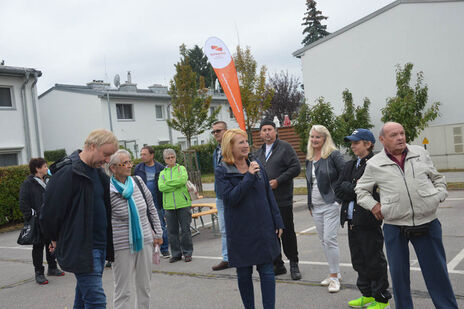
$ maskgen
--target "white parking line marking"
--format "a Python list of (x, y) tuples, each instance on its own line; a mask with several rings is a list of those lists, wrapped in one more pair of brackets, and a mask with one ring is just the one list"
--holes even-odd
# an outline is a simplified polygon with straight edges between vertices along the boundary
[(300, 235), (306, 233), (315, 229), (317, 228), (314, 226), (311, 227), (302, 231), (296, 233), (296, 235)]
[(462, 249), (447, 265), (447, 267), (449, 272), (454, 271), (454, 270), (459, 263), (464, 259), (464, 249)]
[(446, 201), (457, 201), (464, 200), (464, 198), (447, 198)]
[(32, 250), (32, 247), (22, 247), (16, 246), (18, 247), (0, 247), (0, 249), (12, 249), (27, 250)]
[[(300, 259), (299, 264), (308, 265), (328, 266), (327, 262), (305, 261), (301, 261)], [(199, 256), (193, 255), (193, 258), (205, 259), (212, 260), (222, 260), (222, 257), (206, 256)], [(464, 275), (464, 271), (458, 270), (450, 270), (449, 273), (454, 274), (459, 274)], [(352, 264), (350, 263), (342, 263), (338, 264), (342, 267), (345, 267), (352, 268)], [(420, 267), (410, 267), (411, 272), (412, 271), (416, 271), (421, 272), (421, 271)], [(287, 263), (289, 263), (289, 261), (284, 259), (283, 261)]]

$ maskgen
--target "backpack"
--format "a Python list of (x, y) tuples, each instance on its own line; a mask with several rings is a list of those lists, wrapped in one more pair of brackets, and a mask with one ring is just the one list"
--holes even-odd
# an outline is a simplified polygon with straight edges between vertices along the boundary
[(72, 163), (71, 159), (67, 156), (64, 157), (56, 161), (52, 164), (50, 165), (49, 170), (49, 175), (53, 175), (54, 174), (64, 166)]

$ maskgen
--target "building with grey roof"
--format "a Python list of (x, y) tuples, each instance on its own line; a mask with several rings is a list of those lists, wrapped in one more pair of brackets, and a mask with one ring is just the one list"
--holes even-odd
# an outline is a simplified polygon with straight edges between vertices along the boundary
[[(309, 45), (295, 51), (293, 55), (301, 59), (306, 102), (311, 105), (321, 96), (331, 103), (338, 115), (343, 110), (342, 92), (347, 88), (353, 95), (353, 102), (357, 105), (361, 105), (364, 97), (371, 99), (370, 114), (375, 127), (373, 131), (377, 137), (381, 126), (381, 109), (385, 107), (387, 98), (396, 96), (395, 67), (398, 63), (402, 67), (408, 62), (414, 63), (414, 67), (411, 84), (416, 84), (416, 73), (422, 70), (424, 74), (424, 84), (428, 84), (428, 102), (441, 102), (440, 117), (433, 121), (413, 143), (421, 145), (425, 138), (429, 141), (427, 147), (437, 167), (443, 169), (464, 168), (464, 115), (462, 90), (464, 79), (464, 39), (464, 0), (397, 0), (365, 17)], [(376, 150), (381, 149), (381, 144), (377, 143)]]
[(42, 75), (41, 71), (31, 68), (8, 66), (2, 61), (0, 65), (0, 132), (2, 132), (2, 137), (0, 140), (0, 166), (5, 166), (21, 164), (26, 164), (33, 157), (38, 157), (43, 155), (43, 151), (40, 130), (40, 119), (38, 109), (38, 102), (36, 85), (39, 77)]
[[(77, 148), (81, 148), (83, 142), (90, 131), (97, 128), (106, 128), (113, 131), (118, 138), (120, 143), (137, 155), (143, 145), (180, 144), (182, 148), (186, 148), (186, 140), (182, 133), (172, 129), (168, 126), (166, 121), (171, 116), (170, 99), (167, 87), (156, 84), (145, 89), (139, 89), (136, 84), (132, 83), (130, 73), (126, 82), (115, 87), (100, 80), (95, 80), (84, 85), (57, 84), (40, 95), (39, 102), (42, 121), (43, 142), (45, 151), (65, 148), (68, 154)], [(230, 110), (227, 99), (223, 94), (211, 93), (213, 99), (209, 110), (221, 107), (221, 111), (218, 116), (219, 120), (226, 121), (230, 127), (238, 126)], [(192, 138), (192, 145), (207, 143), (211, 137), (209, 131)]]

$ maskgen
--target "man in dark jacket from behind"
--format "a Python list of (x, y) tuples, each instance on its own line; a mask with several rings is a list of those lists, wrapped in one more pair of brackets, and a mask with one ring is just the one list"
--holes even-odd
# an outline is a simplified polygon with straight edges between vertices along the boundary
[(102, 276), (105, 258), (112, 261), (114, 257), (111, 222), (111, 209), (109, 195), (109, 179), (102, 169), (102, 165), (109, 162), (110, 156), (117, 150), (118, 142), (113, 133), (103, 129), (99, 129), (91, 132), (87, 138), (83, 150), (78, 150), (71, 154), (67, 160), (68, 164), (64, 164), (53, 176), (46, 189), (40, 221), (43, 234), (51, 240), (59, 263), (63, 270), (74, 273), (76, 278), (76, 287), (74, 308), (106, 308), (106, 297), (102, 285)]
[[(343, 227), (346, 221), (348, 224), (348, 237), (352, 263), (354, 270), (358, 272), (357, 285), (362, 294), (360, 298), (353, 300), (348, 303), (350, 307), (359, 307), (376, 306), (373, 308), (383, 308), (388, 306), (388, 302), (391, 297), (388, 287), (389, 287), (387, 269), (387, 263), (383, 251), (383, 244), (384, 240), (381, 228), (382, 221), (377, 220), (371, 212), (358, 205), (355, 190), (356, 184), (363, 174), (368, 160), (373, 157), (372, 151), (375, 141), (374, 135), (368, 129), (357, 129), (349, 136), (345, 137), (345, 142), (351, 142), (351, 148), (357, 158), (347, 162), (335, 186), (335, 192), (337, 197), (342, 200), (342, 204), (340, 220)], [(379, 202), (379, 194), (374, 190), (374, 198)]]
[(163, 206), (163, 194), (158, 188), (158, 181), (160, 173), (166, 166), (154, 160), (154, 156), (155, 152), (152, 146), (144, 146), (141, 150), (141, 158), (142, 162), (137, 165), (134, 170), (134, 176), (140, 176), (147, 186), (152, 194), (153, 200), (155, 204), (157, 210), (163, 233), (163, 243), (160, 247), (161, 255), (166, 258), (170, 256), (169, 251), (168, 235), (167, 233), (166, 222), (164, 218), (165, 214)]
[[(267, 174), (270, 180), (270, 185), (277, 202), (285, 227), (281, 239), (284, 253), (290, 262), (290, 272), (292, 280), (301, 280), (301, 275), (298, 265), (298, 261), (297, 238), (294, 230), (293, 213), (293, 178), (299, 175), (301, 168), (296, 152), (289, 143), (278, 139), (275, 123), (268, 119), (264, 119), (260, 125), (260, 135), (264, 142), (261, 148), (255, 154), (258, 159), (265, 168)], [(274, 262), (274, 269), (275, 275), (285, 274), (287, 272), (282, 259), (282, 254), (280, 254)]]

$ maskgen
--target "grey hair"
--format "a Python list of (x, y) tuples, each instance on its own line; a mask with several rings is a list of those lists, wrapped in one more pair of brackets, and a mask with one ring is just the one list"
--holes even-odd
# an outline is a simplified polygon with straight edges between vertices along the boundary
[(113, 176), (113, 172), (111, 171), (110, 167), (114, 165), (122, 163), (121, 162), (120, 155), (125, 154), (123, 155), (127, 155), (129, 158), (131, 157), (129, 152), (127, 150), (123, 149), (118, 149), (110, 158), (110, 160), (108, 164), (106, 165), (105, 170), (106, 172), (110, 177)]
[(164, 150), (163, 153), (163, 158), (165, 158), (169, 155), (174, 155), (176, 158), (176, 153), (173, 149), (169, 148), (168, 148)]

